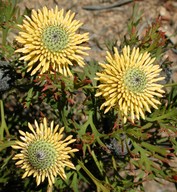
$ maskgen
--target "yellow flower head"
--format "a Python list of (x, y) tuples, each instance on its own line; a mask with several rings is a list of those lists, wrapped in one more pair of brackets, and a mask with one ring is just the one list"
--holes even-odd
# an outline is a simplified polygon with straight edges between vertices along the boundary
[(69, 153), (78, 151), (77, 149), (73, 149), (67, 145), (74, 142), (76, 139), (72, 139), (72, 135), (69, 136), (62, 140), (63, 136), (64, 127), (60, 128), (58, 124), (55, 128), (52, 120), (50, 127), (48, 127), (46, 118), (44, 118), (42, 123), (38, 124), (35, 119), (35, 125), (36, 129), (34, 129), (32, 125), (28, 122), (28, 126), (32, 133), (26, 132), (19, 130), (20, 136), (21, 141), (16, 141), (16, 144), (12, 146), (15, 149), (19, 149), (20, 153), (15, 155), (12, 159), (17, 160), (16, 164), (26, 171), (21, 178), (24, 178), (31, 175), (36, 178), (37, 185), (44, 181), (45, 177), (49, 178), (48, 179), (49, 185), (52, 185), (56, 176), (59, 175), (62, 179), (66, 179), (66, 175), (64, 170), (65, 166), (75, 169), (73, 163), (69, 161)]
[(156, 108), (157, 110), (157, 105), (161, 103), (157, 99), (157, 97), (162, 97), (162, 93), (165, 93), (162, 89), (163, 85), (157, 83), (165, 78), (163, 77), (158, 77), (161, 70), (158, 65), (154, 65), (155, 58), (151, 58), (149, 52), (140, 53), (139, 48), (134, 48), (131, 52), (129, 46), (125, 46), (123, 49), (122, 54), (119, 54), (117, 48), (114, 48), (114, 56), (107, 52), (107, 57), (106, 57), (108, 64), (104, 64), (100, 63), (100, 65), (103, 69), (102, 73), (97, 73), (97, 77), (96, 79), (100, 81), (100, 85), (98, 85), (98, 91), (95, 96), (103, 96), (106, 101), (101, 105), (101, 109), (105, 108), (105, 113), (109, 111), (112, 107), (117, 109), (124, 118), (124, 123), (126, 123), (128, 115), (133, 123), (135, 118), (139, 119), (140, 115), (145, 120), (145, 111), (151, 112), (150, 107)]
[(58, 71), (62, 74), (66, 76), (68, 75), (72, 76), (69, 66), (71, 66), (75, 63), (82, 67), (85, 65), (83, 59), (82, 55), (88, 55), (84, 51), (90, 49), (81, 45), (82, 43), (87, 42), (89, 38), (87, 33), (81, 34), (77, 34), (76, 32), (82, 24), (81, 22), (73, 19), (75, 14), (68, 11), (64, 16), (64, 11), (63, 9), (59, 11), (57, 5), (54, 11), (53, 9), (50, 10), (45, 7), (41, 10), (36, 11), (32, 10), (31, 18), (26, 15), (23, 21), (23, 25), (19, 25), (21, 30), (16, 38), (17, 41), (22, 44), (23, 47), (15, 51), (24, 54), (20, 59), (28, 62), (27, 71), (31, 71), (32, 69), (31, 75), (36, 74), (38, 70), (42, 74), (52, 69)]

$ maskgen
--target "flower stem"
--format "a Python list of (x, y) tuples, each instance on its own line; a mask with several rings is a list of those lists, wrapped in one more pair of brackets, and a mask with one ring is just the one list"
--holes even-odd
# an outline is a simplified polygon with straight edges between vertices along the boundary
[(105, 192), (110, 192), (111, 190), (111, 186), (107, 183), (105, 183), (101, 181), (94, 177), (94, 175), (86, 168), (82, 162), (78, 159), (78, 163), (87, 174), (92, 180), (95, 184), (97, 188), (97, 191), (100, 192), (100, 191)]
[(0, 99), (0, 105), (1, 119), (0, 134), (0, 140), (3, 140), (4, 138), (4, 130), (5, 130), (8, 137), (9, 137), (10, 134), (9, 133), (7, 125), (5, 120), (4, 111), (4, 107), (2, 99)]
[(53, 184), (52, 186), (48, 185), (47, 190), (47, 192), (52, 192), (53, 190)]
[(3, 28), (2, 31), (2, 53), (5, 54), (5, 51), (7, 42), (7, 38), (8, 30), (10, 29), (6, 28)]
[(6, 41), (8, 32), (8, 28), (3, 28), (2, 33), (2, 44), (5, 48), (6, 44)]
[(173, 83), (169, 84), (165, 84), (164, 87), (170, 87), (177, 86), (177, 83)]

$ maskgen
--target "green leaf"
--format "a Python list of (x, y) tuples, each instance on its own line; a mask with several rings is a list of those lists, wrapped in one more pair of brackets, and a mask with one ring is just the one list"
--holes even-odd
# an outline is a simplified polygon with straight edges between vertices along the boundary
[(147, 149), (153, 154), (158, 153), (162, 155), (162, 156), (166, 156), (168, 154), (168, 150), (167, 149), (160, 146), (156, 146), (148, 143), (147, 142), (143, 142), (142, 141), (141, 146)]
[(112, 188), (113, 187), (109, 184), (101, 181), (96, 178), (84, 165), (79, 159), (78, 162), (79, 164), (82, 168), (92, 180), (95, 184), (97, 188), (97, 192), (110, 192)]
[(103, 163), (97, 159), (95, 152), (92, 150), (91, 153), (92, 156), (95, 162), (95, 163), (99, 170), (101, 174), (102, 176), (103, 174), (103, 169), (104, 171), (103, 164)]
[(74, 191), (75, 192), (79, 192), (78, 185), (79, 181), (78, 183), (77, 173), (76, 172), (73, 174), (72, 183), (71, 181), (71, 186)]
[(10, 147), (15, 144), (15, 141), (2, 141), (4, 142), (0, 143), (0, 151), (4, 150), (5, 148)]
[(26, 106), (28, 109), (31, 103), (31, 101), (33, 97), (33, 89), (35, 88), (32, 88), (34, 87), (30, 88), (27, 94), (26, 101)]
[(170, 119), (172, 117), (177, 116), (177, 111), (174, 107), (174, 109), (171, 109), (171, 111), (168, 111), (168, 112), (164, 114), (159, 116), (155, 116), (151, 118), (151, 117), (146, 118), (147, 121), (151, 122), (156, 121), (160, 121), (164, 119)]

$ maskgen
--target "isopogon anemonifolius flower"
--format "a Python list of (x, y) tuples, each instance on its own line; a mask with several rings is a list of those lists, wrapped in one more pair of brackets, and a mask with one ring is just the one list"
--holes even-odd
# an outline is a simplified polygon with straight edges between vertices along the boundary
[(80, 34), (76, 32), (82, 24), (79, 20), (74, 20), (75, 13), (71, 13), (69, 10), (65, 15), (63, 9), (60, 10), (59, 11), (57, 5), (55, 9), (48, 9), (47, 7), (43, 7), (42, 10), (38, 9), (38, 11), (32, 10), (31, 18), (26, 15), (22, 25), (19, 25), (20, 29), (19, 35), (16, 38), (17, 42), (18, 42), (23, 46), (15, 51), (24, 54), (19, 60), (24, 60), (27, 64), (27, 72), (31, 71), (31, 75), (38, 73), (42, 74), (48, 71), (50, 72), (53, 70), (58, 71), (62, 74), (66, 76), (73, 76), (69, 68), (75, 63), (82, 67), (85, 65), (82, 55), (88, 55), (85, 51), (89, 49), (88, 47), (81, 45), (89, 40), (88, 33)]
[(46, 118), (44, 118), (42, 123), (38, 124), (35, 119), (34, 125), (35, 123), (35, 128), (28, 122), (28, 126), (31, 132), (24, 132), (21, 130), (19, 130), (21, 140), (17, 140), (15, 144), (11, 147), (21, 151), (12, 158), (15, 160), (17, 160), (16, 165), (20, 167), (25, 170), (24, 174), (23, 174), (22, 178), (33, 175), (33, 177), (36, 177), (36, 181), (37, 185), (44, 181), (47, 176), (49, 184), (51, 186), (54, 182), (56, 176), (59, 175), (62, 179), (66, 180), (66, 175), (64, 169), (66, 166), (75, 169), (75, 167), (71, 161), (69, 160), (70, 156), (69, 154), (73, 152), (77, 152), (79, 150), (70, 148), (68, 145), (74, 142), (76, 140), (72, 138), (72, 134), (64, 139), (63, 140), (63, 135), (64, 127), (60, 128), (57, 124), (54, 128), (54, 121), (50, 122), (52, 123), (48, 127)]
[(96, 96), (104, 96), (105, 102), (101, 105), (100, 109), (105, 108), (105, 113), (109, 111), (112, 108), (116, 108), (124, 119), (125, 124), (129, 116), (132, 122), (136, 119), (140, 119), (140, 115), (145, 120), (145, 111), (151, 112), (151, 107), (157, 109), (160, 103), (157, 97), (161, 97), (165, 90), (162, 90), (163, 86), (158, 82), (164, 79), (164, 77), (160, 77), (160, 72), (161, 70), (158, 64), (156, 65), (154, 64), (155, 58), (151, 58), (150, 53), (146, 52), (142, 53), (140, 52), (139, 48), (133, 48), (131, 51), (129, 46), (125, 46), (123, 49), (121, 54), (119, 54), (117, 48), (114, 48), (114, 53), (112, 56), (108, 51), (106, 56), (107, 64), (100, 63), (100, 65), (103, 69), (102, 72), (96, 73), (97, 77), (96, 78), (100, 83), (97, 91)]

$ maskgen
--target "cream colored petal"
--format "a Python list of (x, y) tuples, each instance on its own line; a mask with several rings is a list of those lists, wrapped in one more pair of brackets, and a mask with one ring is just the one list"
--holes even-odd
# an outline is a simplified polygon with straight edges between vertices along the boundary
[(20, 160), (15, 163), (16, 165), (20, 165), (24, 163), (24, 160)]
[(22, 147), (18, 145), (12, 145), (12, 148), (17, 149), (22, 149)]
[(31, 176), (35, 171), (36, 170), (32, 169), (28, 172), (28, 176)]
[[(28, 124), (29, 129), (33, 132), (34, 135), (36, 135), (36, 131), (35, 133), (33, 126), (29, 123)], [(34, 121), (36, 122), (36, 120)], [(36, 124), (37, 123), (35, 123), (35, 124)]]
[(37, 174), (36, 179), (37, 187), (41, 182), (41, 176), (38, 175)]
[(45, 180), (46, 174), (44, 171), (41, 176), (41, 182), (43, 182)]
[(24, 171), (26, 172), (22, 175), (22, 179), (24, 179), (26, 176), (27, 178), (28, 172), (29, 171)]

